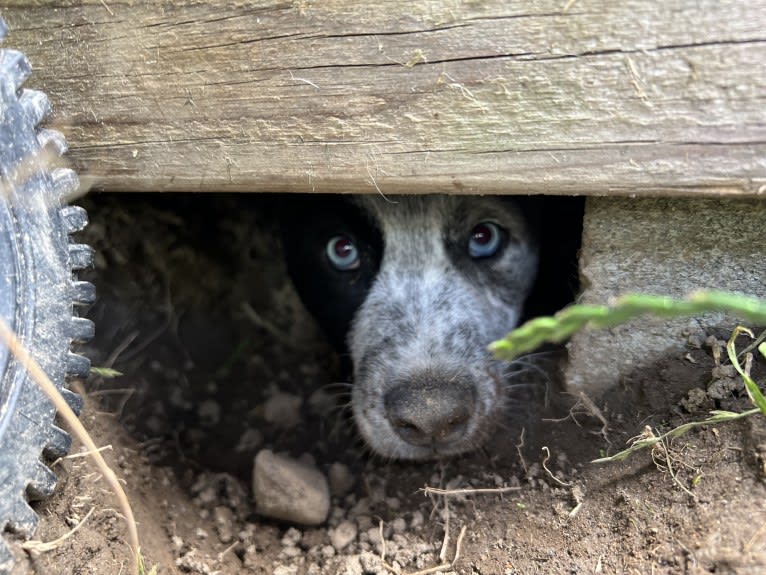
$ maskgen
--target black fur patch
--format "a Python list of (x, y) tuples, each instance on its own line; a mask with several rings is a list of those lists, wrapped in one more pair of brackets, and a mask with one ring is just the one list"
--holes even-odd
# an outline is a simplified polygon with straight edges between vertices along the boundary
[[(329, 195), (296, 196), (285, 197), (281, 207), (281, 232), (286, 258), (288, 272), (305, 306), (316, 318), (338, 351), (346, 350), (345, 339), (355, 312), (362, 303), (379, 268), (383, 250), (383, 238), (375, 223), (363, 211), (346, 200), (343, 196)], [(345, 234), (354, 240), (360, 253), (360, 266), (356, 271), (338, 271), (329, 262), (326, 253), (327, 241), (340, 234)]]

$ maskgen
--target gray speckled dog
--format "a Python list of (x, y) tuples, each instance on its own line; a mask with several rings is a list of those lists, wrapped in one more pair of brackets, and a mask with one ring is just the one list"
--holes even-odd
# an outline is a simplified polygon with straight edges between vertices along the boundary
[(423, 459), (455, 454), (475, 449), (489, 436), (505, 406), (503, 367), (491, 358), (486, 345), (508, 333), (520, 320), (524, 303), (536, 278), (539, 255), (538, 244), (526, 214), (513, 199), (492, 197), (408, 196), (387, 200), (379, 196), (360, 196), (351, 198), (327, 197), (307, 200), (300, 210), (291, 211), (291, 224), (284, 232), (288, 268), (304, 301), (340, 349), (349, 351), (353, 368), (352, 405), (354, 419), (366, 443), (380, 455), (404, 459)]

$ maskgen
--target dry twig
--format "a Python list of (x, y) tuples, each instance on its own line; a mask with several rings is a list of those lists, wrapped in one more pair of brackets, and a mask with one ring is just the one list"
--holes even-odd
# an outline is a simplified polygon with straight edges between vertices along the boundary
[(427, 496), (432, 495), (453, 496), (479, 494), (499, 494), (521, 490), (521, 487), (516, 486), (512, 486), (496, 488), (475, 488), (453, 489), (443, 489), (426, 486), (420, 490)]
[(56, 539), (48, 542), (46, 542), (35, 540), (26, 541), (21, 544), (21, 548), (33, 555), (39, 554), (51, 551), (56, 549), (65, 541), (80, 529), (91, 515), (92, 515), (96, 507), (92, 507), (88, 512), (72, 529)]

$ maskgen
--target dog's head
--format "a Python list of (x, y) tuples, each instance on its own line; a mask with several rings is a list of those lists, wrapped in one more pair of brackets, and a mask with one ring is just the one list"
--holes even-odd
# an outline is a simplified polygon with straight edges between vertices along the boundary
[(396, 197), (389, 201), (379, 196), (361, 196), (351, 198), (321, 197), (303, 201), (297, 210), (288, 212), (284, 235), (289, 271), (303, 300), (337, 346), (349, 352), (353, 366), (352, 408), (355, 421), (367, 444), (380, 455), (405, 459), (421, 459), (461, 453), (477, 447), (490, 433), (503, 407), (501, 365), (490, 357), (486, 347), (518, 324), (526, 298), (534, 282), (538, 265), (538, 245), (528, 220), (515, 201), (506, 198), (441, 196)]

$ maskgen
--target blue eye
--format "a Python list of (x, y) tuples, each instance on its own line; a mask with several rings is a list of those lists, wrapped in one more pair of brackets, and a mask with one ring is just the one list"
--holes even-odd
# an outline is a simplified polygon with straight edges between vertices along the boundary
[(468, 252), (471, 257), (477, 259), (490, 257), (496, 254), (500, 248), (502, 243), (502, 234), (499, 226), (491, 222), (481, 222), (472, 228), (468, 244)]
[(331, 264), (339, 271), (347, 271), (359, 268), (360, 264), (359, 251), (352, 239), (344, 235), (339, 235), (331, 238), (328, 242), (326, 248), (326, 254)]

